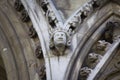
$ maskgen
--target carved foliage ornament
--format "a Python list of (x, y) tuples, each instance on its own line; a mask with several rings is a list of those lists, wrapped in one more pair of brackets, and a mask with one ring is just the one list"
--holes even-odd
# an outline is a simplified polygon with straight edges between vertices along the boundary
[(71, 45), (71, 37), (72, 33), (71, 30), (68, 30), (68, 31), (65, 29), (59, 28), (57, 28), (51, 31), (50, 32), (50, 46), (49, 47), (53, 50), (55, 50), (59, 53), (54, 54), (59, 56), (62, 55), (63, 55), (63, 53), (67, 47)]
[(55, 15), (55, 13), (51, 6), (50, 7), (50, 2), (46, 1), (43, 1), (41, 4), (41, 5), (43, 12), (48, 20), (48, 21), (52, 28), (53, 27), (54, 28), (56, 26), (58, 25), (56, 25), (58, 21)]
[(99, 7), (99, 5), (97, 1), (98, 0), (90, 0), (85, 4), (80, 8), (80, 9), (75, 12), (75, 15), (74, 13), (72, 18), (71, 16), (71, 19), (68, 20), (68, 24), (65, 26), (69, 27), (73, 27), (73, 28), (77, 27), (78, 23), (81, 24), (79, 23), (83, 23), (82, 22), (85, 18), (89, 16), (89, 15), (95, 8)]

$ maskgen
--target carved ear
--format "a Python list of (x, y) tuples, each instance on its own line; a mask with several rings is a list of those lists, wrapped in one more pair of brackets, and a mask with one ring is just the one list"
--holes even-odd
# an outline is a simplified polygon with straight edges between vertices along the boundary
[(67, 46), (70, 46), (71, 45), (71, 41), (69, 40), (68, 39)]
[(51, 41), (49, 45), (50, 49), (53, 49), (54, 47), (53, 41), (52, 43)]
[(53, 49), (54, 48), (54, 44), (52, 38), (51, 36), (49, 44), (50, 49)]

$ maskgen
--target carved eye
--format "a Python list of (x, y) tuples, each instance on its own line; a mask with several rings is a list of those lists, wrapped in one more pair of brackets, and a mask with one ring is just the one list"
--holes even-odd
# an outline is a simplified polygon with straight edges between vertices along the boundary
[(63, 34), (60, 35), (63, 36)]
[(58, 36), (59, 36), (59, 34), (55, 35)]
[(54, 37), (60, 36), (59, 35), (59, 34), (55, 34)]

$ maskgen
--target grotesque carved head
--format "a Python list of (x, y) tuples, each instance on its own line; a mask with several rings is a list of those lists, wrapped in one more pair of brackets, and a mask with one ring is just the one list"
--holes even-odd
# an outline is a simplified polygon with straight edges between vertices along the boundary
[(88, 56), (87, 63), (88, 67), (93, 68), (97, 65), (102, 58), (103, 57), (99, 54), (97, 54), (93, 52), (94, 53), (89, 53)]
[(90, 53), (88, 56), (88, 60), (91, 62), (95, 62), (99, 57), (99, 55), (95, 53)]
[(59, 52), (63, 52), (67, 46), (70, 46), (70, 43), (71, 31), (68, 31), (64, 29), (60, 28), (58, 28), (54, 29), (52, 32), (51, 30), (50, 37), (51, 35), (50, 42), (50, 47), (51, 49), (55, 49)]
[(80, 76), (85, 77), (87, 77), (91, 72), (93, 70), (87, 67), (82, 67), (84, 68), (81, 68), (80, 72)]
[(98, 50), (105, 51), (106, 51), (106, 48), (111, 44), (103, 40), (99, 40), (97, 43), (97, 46), (96, 46)]

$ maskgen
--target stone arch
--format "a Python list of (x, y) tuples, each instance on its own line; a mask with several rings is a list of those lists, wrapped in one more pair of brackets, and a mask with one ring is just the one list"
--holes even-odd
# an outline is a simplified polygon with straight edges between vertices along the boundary
[(4, 63), (7, 76), (7, 79), (10, 80), (34, 80), (35, 76), (36, 78), (36, 74), (37, 62), (34, 53), (34, 45), (33, 41), (29, 38), (27, 31), (28, 25), (27, 26), (24, 22), (23, 24), (19, 18), (19, 17), (15, 11), (15, 10), (12, 5), (11, 7), (11, 2), (7, 1), (9, 2), (3, 3), (0, 7), (0, 54), (2, 58)]
[[(92, 25), (88, 26), (91, 28), (88, 28), (87, 32), (86, 30), (87, 33), (83, 35), (82, 39), (79, 42), (78, 46), (73, 54), (72, 58), (71, 56), (71, 61), (70, 61), (66, 72), (65, 79), (66, 80), (77, 80), (78, 78), (79, 72), (83, 63), (86, 58), (85, 57), (87, 56), (88, 52), (93, 44), (99, 39), (105, 29), (105, 23), (108, 21), (112, 21), (116, 20), (118, 15), (120, 15), (116, 12), (118, 11), (113, 11), (109, 9), (108, 9), (108, 5), (110, 8), (111, 4), (107, 3), (109, 4), (104, 5), (104, 8), (103, 6), (100, 10), (99, 8), (94, 14), (93, 12), (94, 16), (90, 16), (88, 20), (87, 18), (80, 27), (84, 29), (85, 25), (86, 27), (85, 23), (89, 22), (89, 19), (93, 20), (92, 19), (93, 17), (94, 21), (93, 21)], [(102, 15), (98, 13), (102, 13), (104, 15)], [(112, 9), (116, 9), (115, 7)], [(116, 3), (115, 5), (117, 5)], [(108, 10), (106, 10), (107, 8)], [(98, 16), (95, 16), (96, 15)]]

